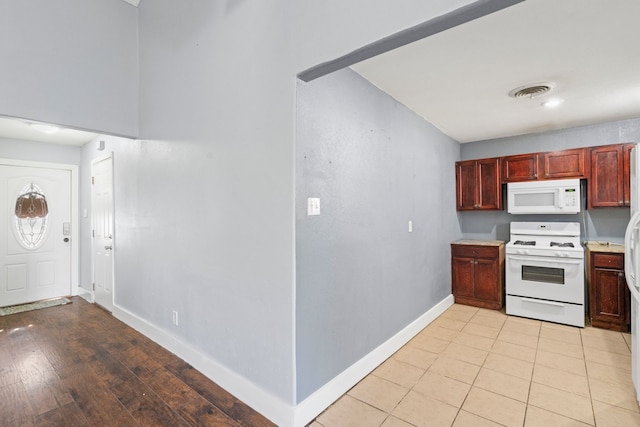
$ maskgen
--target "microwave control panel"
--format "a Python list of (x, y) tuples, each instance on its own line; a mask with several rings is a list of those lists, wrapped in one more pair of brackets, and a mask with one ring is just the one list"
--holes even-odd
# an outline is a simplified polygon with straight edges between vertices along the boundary
[(574, 188), (565, 188), (564, 191), (564, 206), (567, 207), (575, 207), (579, 205), (579, 201), (578, 198), (579, 192)]

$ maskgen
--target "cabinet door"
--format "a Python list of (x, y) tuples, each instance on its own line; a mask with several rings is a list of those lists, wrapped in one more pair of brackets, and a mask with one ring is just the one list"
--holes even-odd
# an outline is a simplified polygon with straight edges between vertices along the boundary
[(489, 158), (479, 160), (461, 161), (456, 163), (456, 192), (457, 210), (502, 210), (502, 194), (500, 174), (500, 158)]
[(477, 209), (488, 210), (502, 210), (502, 186), (500, 176), (500, 161), (497, 157), (490, 159), (482, 159), (477, 162), (478, 172), (478, 181), (479, 185), (478, 192), (478, 203)]
[(625, 197), (624, 184), (625, 180), (624, 167), (624, 154), (622, 145), (613, 145), (611, 146), (595, 147), (591, 149), (591, 177), (589, 183), (589, 208), (602, 207), (616, 207), (625, 206)]
[(469, 161), (456, 162), (456, 190), (457, 210), (472, 210), (476, 209), (477, 201), (477, 188), (478, 186), (476, 181), (477, 177), (477, 166), (475, 160)]
[(532, 154), (528, 154), (503, 157), (502, 162), (503, 167), (502, 176), (503, 182), (529, 181), (538, 179), (538, 156), (537, 152)]
[(613, 322), (622, 325), (626, 324), (625, 290), (624, 274), (619, 270), (615, 270), (599, 268), (594, 268), (592, 272), (594, 276), (592, 278), (593, 290), (594, 294), (592, 310), (592, 319)]
[(542, 179), (586, 178), (589, 171), (587, 165), (589, 158), (588, 153), (588, 149), (584, 148), (577, 149), (565, 150), (553, 152), (546, 152), (541, 154), (541, 159)]
[(452, 292), (455, 297), (459, 297), (474, 298), (475, 265), (475, 261), (473, 258), (463, 257), (452, 257)]
[(631, 149), (635, 148), (637, 144), (625, 144), (623, 147), (623, 182), (624, 206), (631, 206), (631, 196), (630, 181), (631, 177), (630, 170), (630, 165)]
[(475, 287), (474, 294), (475, 298), (487, 301), (493, 301), (498, 302), (500, 299), (500, 280), (499, 276), (498, 263), (496, 259), (475, 259)]

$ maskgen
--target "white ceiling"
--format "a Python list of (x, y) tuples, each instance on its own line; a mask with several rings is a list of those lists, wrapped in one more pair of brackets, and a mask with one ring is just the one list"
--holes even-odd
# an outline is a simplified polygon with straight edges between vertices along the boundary
[[(640, 0), (528, 0), (503, 10), (354, 65), (353, 69), (457, 141), (468, 142), (631, 118), (640, 118)], [(512, 98), (507, 95), (514, 88), (537, 82), (553, 82), (557, 86), (550, 93), (531, 98)], [(562, 97), (565, 102), (555, 109), (542, 108), (540, 104), (551, 97)]]
[[(631, 118), (640, 118), (640, 0), (527, 0), (503, 10), (354, 65), (353, 69), (457, 141), (468, 142)], [(0, 117), (0, 137), (80, 146), (97, 136), (91, 133), (68, 129), (49, 135), (31, 129), (25, 121)], [(557, 86), (550, 93), (532, 98), (509, 98), (508, 93), (514, 88), (536, 82), (553, 82)], [(551, 97), (561, 97), (565, 101), (556, 109), (544, 109), (540, 104)], [(137, 0), (123, 0), (136, 5)]]

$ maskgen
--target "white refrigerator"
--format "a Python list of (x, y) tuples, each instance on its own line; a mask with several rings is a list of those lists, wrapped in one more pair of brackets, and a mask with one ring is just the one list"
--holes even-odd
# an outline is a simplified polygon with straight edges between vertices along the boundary
[(627, 284), (630, 290), (631, 298), (632, 369), (632, 377), (636, 393), (637, 400), (640, 402), (640, 169), (640, 147), (634, 147), (631, 152), (631, 161), (630, 165), (631, 179), (631, 218), (625, 233), (625, 273)]

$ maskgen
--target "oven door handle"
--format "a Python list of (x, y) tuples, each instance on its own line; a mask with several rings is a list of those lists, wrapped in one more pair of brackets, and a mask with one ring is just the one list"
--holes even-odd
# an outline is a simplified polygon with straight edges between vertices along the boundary
[(541, 304), (555, 306), (560, 307), (564, 307), (565, 305), (566, 304), (551, 301), (534, 299), (522, 297), (521, 300), (527, 302)]
[(507, 260), (516, 261), (524, 261), (540, 263), (548, 263), (565, 265), (569, 264), (570, 265), (580, 265), (582, 262), (582, 260), (575, 261), (568, 259), (557, 260), (557, 258), (547, 257), (542, 257), (538, 258), (534, 257), (529, 257), (511, 254), (507, 255)]

